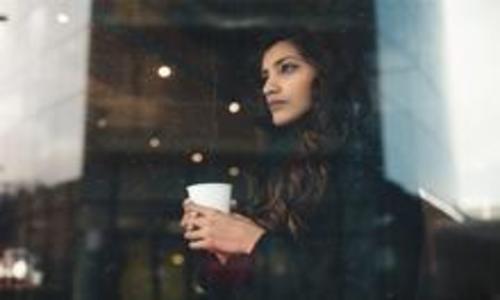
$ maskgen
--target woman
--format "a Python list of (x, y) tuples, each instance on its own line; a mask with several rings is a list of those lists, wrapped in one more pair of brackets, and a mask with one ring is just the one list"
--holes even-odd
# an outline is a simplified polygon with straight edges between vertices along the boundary
[[(215, 276), (208, 276), (207, 288), (214, 299), (386, 299), (387, 292), (394, 293), (397, 299), (407, 299), (413, 288), (394, 284), (392, 270), (376, 257), (381, 240), (393, 240), (377, 222), (388, 198), (399, 198), (402, 193), (382, 182), (353, 155), (349, 134), (352, 116), (345, 77), (349, 72), (331, 66), (340, 66), (341, 61), (333, 62), (334, 58), (317, 36), (306, 33), (278, 35), (266, 46), (261, 60), (262, 93), (273, 125), (268, 129), (271, 142), (268, 151), (266, 175), (259, 186), (264, 186), (256, 197), (259, 202), (256, 210), (250, 215), (226, 214), (185, 201), (182, 223), (189, 248), (213, 253), (223, 265), (227, 263), (227, 272), (231, 272), (231, 264), (242, 267), (237, 262), (248, 262), (245, 278), (237, 283), (220, 282)], [(416, 282), (415, 271), (402, 268), (406, 273), (403, 285)], [(412, 263), (418, 259), (418, 250), (408, 258)], [(413, 217), (419, 218), (418, 211)]]

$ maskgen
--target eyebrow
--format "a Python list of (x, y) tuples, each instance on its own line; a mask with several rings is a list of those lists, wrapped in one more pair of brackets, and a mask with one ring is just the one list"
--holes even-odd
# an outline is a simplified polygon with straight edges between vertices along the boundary
[[(275, 63), (274, 61), (273, 66), (278, 66), (282, 64), (285, 61), (289, 59), (302, 60), (301, 58), (295, 55), (288, 55), (278, 59)], [(261, 76), (267, 75), (268, 71), (265, 69), (261, 70)]]

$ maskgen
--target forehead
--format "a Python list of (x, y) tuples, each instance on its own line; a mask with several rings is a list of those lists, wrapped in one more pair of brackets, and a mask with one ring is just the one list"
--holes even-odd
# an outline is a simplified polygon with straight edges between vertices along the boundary
[(296, 46), (292, 43), (288, 41), (279, 41), (271, 46), (268, 50), (266, 50), (263, 56), (262, 61), (262, 68), (269, 68), (275, 63), (284, 58), (290, 57), (295, 58), (302, 59), (302, 56)]

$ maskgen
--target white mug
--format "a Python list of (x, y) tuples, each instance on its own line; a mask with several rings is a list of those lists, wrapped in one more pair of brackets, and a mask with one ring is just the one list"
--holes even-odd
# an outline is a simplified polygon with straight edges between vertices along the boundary
[(231, 203), (231, 199), (232, 185), (227, 183), (198, 183), (186, 187), (189, 199), (193, 201), (196, 204), (208, 207), (219, 210), (226, 213), (230, 212)]

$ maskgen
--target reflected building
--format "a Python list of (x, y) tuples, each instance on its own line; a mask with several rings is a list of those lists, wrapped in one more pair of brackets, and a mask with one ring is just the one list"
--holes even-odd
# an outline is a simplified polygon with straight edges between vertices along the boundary
[[(206, 180), (219, 180), (233, 183), (241, 206), (245, 205), (246, 174), (258, 157), (259, 137), (253, 126), (252, 102), (259, 101), (255, 70), (255, 43), (260, 34), (270, 29), (306, 25), (318, 30), (356, 30), (367, 47), (366, 60), (373, 62), (373, 14), (371, 1), (357, 1), (355, 5), (328, 1), (294, 1), (290, 3), (259, 1), (239, 1), (237, 5), (222, 1), (191, 2), (173, 1), (126, 1), (104, 0), (24, 5), (12, 0), (3, 7), (12, 13), (6, 24), (8, 32), (1, 63), (10, 66), (0, 78), (7, 87), (0, 90), (4, 107), (9, 107), (0, 128), (0, 135), (5, 146), (0, 151), (7, 168), (3, 173), (14, 186), (13, 199), (1, 213), (6, 231), (2, 243), (22, 245), (37, 253), (46, 274), (43, 297), (54, 299), (193, 299), (203, 292), (194, 283), (191, 258), (185, 250), (178, 224), (185, 185)], [(20, 47), (15, 40), (20, 35), (28, 47)]]
[[(449, 35), (445, 45), (460, 45), (453, 22), (466, 5), (402, 1), (314, 1), (214, 0), (204, 1), (116, 0), (28, 2), (5, 0), (0, 6), (0, 250), (21, 246), (35, 254), (45, 275), (41, 289), (0, 290), (0, 298), (33, 299), (203, 299), (203, 290), (196, 284), (193, 255), (186, 251), (179, 224), (186, 185), (206, 180), (232, 182), (241, 207), (247, 205), (247, 176), (257, 160), (262, 139), (255, 127), (254, 103), (259, 100), (255, 45), (261, 34), (276, 28), (306, 27), (329, 34), (334, 32), (346, 46), (346, 58), (353, 61), (352, 84), (358, 87), (357, 100), (353, 104), (359, 126), (354, 133), (357, 142), (353, 149), (359, 157), (414, 194), (422, 185), (443, 195), (460, 196), (460, 185), (473, 195), (477, 188), (488, 201), (480, 205), (473, 197), (466, 204), (488, 218), (495, 218), (495, 173), (498, 143), (488, 144), (485, 132), (495, 131), (497, 110), (490, 100), (472, 108), (466, 94), (479, 103), (483, 103), (473, 87), (463, 85), (464, 94), (450, 93), (451, 82), (463, 82), (446, 68), (441, 36)], [(489, 240), (485, 259), (470, 260), (470, 274), (475, 262), (483, 265), (488, 260), (497, 267), (495, 223), (474, 223), (469, 227), (455, 222), (430, 204), (425, 207), (429, 252), (423, 267), (421, 299), (444, 298), (453, 282), (454, 259), (476, 255), (477, 235)], [(497, 293), (488, 280), (496, 271), (492, 267), (474, 279), (458, 278), (464, 289), (486, 289), (485, 298)], [(459, 124), (467, 124), (466, 112), (475, 112), (472, 128), (478, 130), (481, 108), (491, 107), (486, 118), (488, 130), (479, 135)], [(491, 81), (485, 81), (485, 90), (497, 92)], [(485, 174), (489, 177), (475, 176), (470, 182), (467, 174)], [(454, 243), (471, 246), (462, 252)], [(475, 24), (479, 12), (466, 24)], [(489, 65), (489, 59), (481, 59), (481, 66)], [(455, 116), (448, 107), (459, 107)], [(487, 5), (479, 6), (477, 11), (486, 11)], [(443, 79), (446, 74), (452, 79), (449, 83)], [(494, 20), (491, 12), (484, 20)], [(452, 14), (443, 21), (444, 12)]]

